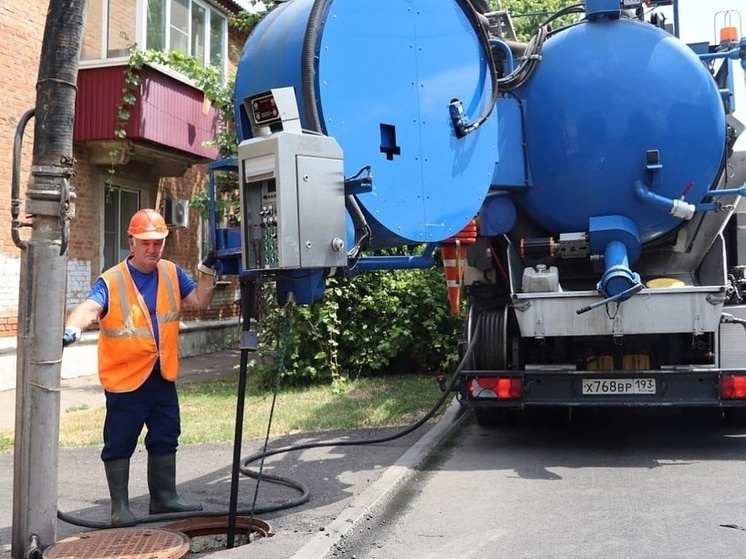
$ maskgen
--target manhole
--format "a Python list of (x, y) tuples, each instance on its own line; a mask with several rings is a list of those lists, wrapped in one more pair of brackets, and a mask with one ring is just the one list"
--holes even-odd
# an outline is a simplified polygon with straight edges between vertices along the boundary
[(186, 535), (177, 531), (168, 529), (136, 528), (117, 528), (78, 534), (64, 539), (52, 545), (45, 550), (42, 555), (44, 559), (164, 559), (181, 558), (189, 552), (190, 542)]
[[(216, 516), (214, 517), (199, 517), (187, 519), (166, 525), (165, 527), (186, 534), (191, 540), (190, 551), (195, 554), (207, 550), (225, 549), (227, 545), (227, 536), (229, 520), (229, 516)], [(242, 516), (238, 516), (235, 521), (234, 546), (238, 547), (249, 543), (259, 537), (270, 537), (274, 535), (268, 522), (259, 519)]]

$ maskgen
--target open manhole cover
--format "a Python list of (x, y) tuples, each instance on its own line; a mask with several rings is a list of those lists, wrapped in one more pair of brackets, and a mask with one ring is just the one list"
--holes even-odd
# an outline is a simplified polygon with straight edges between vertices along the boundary
[(135, 528), (117, 528), (78, 534), (64, 539), (48, 547), (43, 554), (43, 559), (164, 559), (181, 558), (189, 551), (190, 545), (189, 538), (184, 534), (174, 530), (162, 529)]
[[(227, 535), (229, 523), (229, 516), (216, 516), (214, 517), (194, 517), (166, 525), (167, 528), (183, 533), (188, 536), (191, 542), (190, 550), (193, 554), (227, 548)], [(270, 524), (260, 519), (241, 516), (237, 516), (235, 520), (235, 529), (233, 545), (237, 547), (245, 545), (258, 538), (265, 538), (274, 536)]]

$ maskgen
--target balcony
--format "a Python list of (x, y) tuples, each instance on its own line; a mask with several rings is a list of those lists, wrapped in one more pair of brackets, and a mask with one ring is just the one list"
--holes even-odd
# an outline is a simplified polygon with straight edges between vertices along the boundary
[(218, 149), (203, 145), (213, 139), (217, 124), (217, 112), (205, 103), (202, 91), (154, 67), (145, 66), (141, 71), (141, 83), (134, 93), (135, 103), (130, 107), (131, 115), (126, 127), (126, 138), (120, 141), (115, 134), (119, 127), (118, 108), (123, 96), (125, 64), (112, 66), (83, 68), (79, 69), (73, 140), (86, 144), (90, 163), (102, 165), (125, 165), (131, 162), (149, 163), (158, 176), (181, 176), (192, 164), (209, 162), (218, 158)]

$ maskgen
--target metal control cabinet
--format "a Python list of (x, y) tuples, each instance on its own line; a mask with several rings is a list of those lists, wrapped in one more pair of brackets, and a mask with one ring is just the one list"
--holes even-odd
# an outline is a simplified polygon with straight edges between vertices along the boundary
[(286, 270), (345, 266), (347, 262), (345, 242), (346, 234), (342, 150), (332, 137), (281, 131), (271, 135), (249, 139), (240, 144), (238, 149), (241, 190), (243, 267), (247, 270)]

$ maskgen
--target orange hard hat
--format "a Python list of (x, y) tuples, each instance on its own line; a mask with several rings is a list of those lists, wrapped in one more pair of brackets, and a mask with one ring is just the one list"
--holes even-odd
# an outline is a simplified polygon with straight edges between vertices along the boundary
[(131, 236), (138, 239), (148, 240), (163, 239), (168, 235), (168, 230), (164, 218), (156, 211), (152, 209), (142, 209), (135, 213), (132, 217), (129, 224), (128, 233)]

